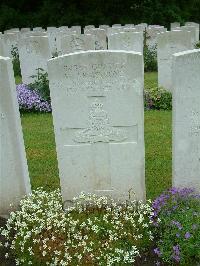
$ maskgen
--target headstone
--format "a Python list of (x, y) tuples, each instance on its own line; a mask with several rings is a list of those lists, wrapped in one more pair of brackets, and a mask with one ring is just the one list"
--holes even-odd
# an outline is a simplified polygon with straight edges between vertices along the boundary
[(57, 31), (56, 34), (56, 47), (57, 55), (61, 55), (62, 54), (61, 47), (61, 40), (64, 36), (71, 35), (76, 35), (76, 31), (73, 31), (70, 29), (63, 31)]
[(23, 33), (31, 31), (31, 29), (29, 28), (21, 28), (20, 32)]
[(123, 27), (128, 28), (134, 28), (136, 26), (133, 24), (125, 24), (125, 26)]
[(88, 51), (67, 55), (53, 59), (48, 61), (48, 68), (56, 143), (62, 194), (64, 201), (70, 200), (75, 196), (79, 195), (81, 191), (90, 192), (103, 195), (110, 195), (117, 199), (126, 199), (130, 198), (145, 199), (144, 160), (144, 117), (143, 104), (143, 58), (141, 54), (128, 52), (116, 51)]
[(200, 192), (200, 120), (200, 74), (200, 50), (194, 50), (178, 53), (174, 55), (173, 70), (173, 85), (174, 89), (173, 94), (173, 186), (180, 187), (192, 187)]
[(0, 216), (7, 216), (11, 210), (15, 210), (18, 206), (21, 199), (27, 194), (31, 192), (28, 171), (24, 146), (18, 106), (13, 72), (11, 59), (3, 57), (0, 57)]
[(143, 23), (135, 25), (135, 27), (138, 33), (139, 32), (144, 32), (147, 28), (148, 25), (146, 23)]
[(70, 53), (78, 52), (80, 51), (95, 50), (95, 40), (94, 36), (87, 34), (79, 34), (74, 35), (66, 35), (61, 38), (61, 53), (62, 55)]
[(4, 49), (7, 57), (13, 57), (13, 55), (12, 54), (14, 49), (18, 50), (16, 49), (18, 49), (19, 36), (19, 32), (11, 32), (9, 33), (4, 33), (4, 41), (5, 47)]
[(35, 27), (34, 26), (33, 31), (43, 31), (45, 30), (41, 27)]
[(107, 35), (108, 37), (113, 34), (117, 33), (124, 32), (124, 29), (121, 27), (115, 27), (113, 28), (111, 27), (107, 29)]
[(192, 49), (193, 46), (192, 41), (192, 37), (191, 32), (183, 31), (169, 31), (171, 32), (167, 32), (159, 34), (158, 39), (157, 55), (158, 65), (158, 85), (163, 87), (168, 90), (171, 91), (173, 90), (172, 77), (172, 55), (175, 53), (184, 51)]
[(193, 22), (186, 22), (185, 26), (194, 26), (196, 29), (196, 40), (198, 43), (199, 39), (200, 35), (199, 37), (200, 31), (200, 24)]
[(41, 68), (45, 71), (47, 71), (47, 60), (51, 58), (51, 55), (49, 46), (48, 37), (42, 36), (32, 36), (20, 40), (19, 45), (19, 55), (20, 63), (22, 78), (23, 83), (28, 84), (32, 83), (35, 80), (30, 76), (38, 74), (36, 69)]
[(18, 32), (19, 32), (19, 28), (14, 28), (4, 31), (4, 33), (10, 33), (15, 32), (13, 33)]
[(143, 33), (141, 32), (123, 32), (125, 33), (120, 33), (114, 34), (109, 36), (108, 41), (108, 49), (111, 50), (121, 50), (138, 52), (143, 53)]
[(4, 36), (1, 32), (0, 35), (0, 56), (6, 56), (5, 47), (4, 40)]
[(69, 29), (68, 26), (60, 26), (58, 29), (62, 31), (68, 30)]
[(49, 43), (49, 45), (52, 56), (55, 56), (57, 52), (56, 40), (57, 34), (57, 30), (59, 30), (55, 27), (47, 27), (47, 32)]
[(114, 24), (113, 23), (112, 28), (121, 28), (123, 26), (120, 24)]
[(161, 33), (165, 32), (168, 30), (162, 26), (161, 26), (152, 25), (148, 27), (146, 31), (146, 43), (149, 49), (152, 50), (157, 49), (158, 39), (158, 34)]
[(90, 34), (94, 36), (95, 40), (95, 50), (106, 50), (107, 48), (107, 40), (106, 31), (102, 29), (94, 28), (96, 29), (91, 29), (85, 30), (85, 34)]
[(95, 26), (93, 25), (86, 25), (84, 28), (84, 32), (85, 34), (85, 30), (94, 29), (95, 29)]
[(81, 34), (81, 26), (73, 26), (69, 29), (71, 29), (71, 31), (75, 32), (77, 34)]
[(195, 45), (199, 40), (199, 37), (197, 35), (197, 31), (195, 26), (183, 26), (182, 25), (181, 30), (187, 31), (190, 31), (192, 34), (193, 42), (194, 47)]
[(173, 30), (177, 28), (180, 28), (180, 22), (174, 22), (170, 24), (170, 29)]
[(103, 29), (107, 31), (107, 29), (111, 26), (107, 25), (99, 25), (99, 28), (102, 29)]

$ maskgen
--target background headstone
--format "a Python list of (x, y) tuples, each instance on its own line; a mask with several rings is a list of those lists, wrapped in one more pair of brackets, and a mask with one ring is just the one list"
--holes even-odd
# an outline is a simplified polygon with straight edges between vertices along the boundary
[[(31, 192), (27, 165), (24, 145), (20, 118), (17, 100), (14, 77), (13, 72), (11, 59), (3, 57), (0, 57), (0, 215), (4, 216), (8, 215), (11, 210), (15, 210), (18, 206), (19, 202), (22, 198), (22, 197)], [(12, 207), (9, 205), (12, 204)]]
[(173, 71), (173, 88), (174, 86), (173, 95), (173, 186), (180, 187), (192, 187), (196, 189), (200, 192), (200, 103), (200, 50), (193, 50), (180, 53), (174, 54)]
[(74, 35), (66, 35), (61, 38), (61, 54), (63, 55), (65, 54), (77, 52), (91, 50), (95, 50), (95, 39), (93, 35), (85, 34), (79, 34)]
[(130, 51), (139, 52), (143, 54), (143, 33), (141, 32), (125, 32), (121, 33), (117, 33), (109, 36), (108, 39), (108, 49), (111, 50), (121, 50)]
[(175, 31), (167, 32), (159, 34), (158, 39), (157, 55), (158, 65), (158, 85), (170, 91), (174, 90), (173, 89), (172, 80), (172, 55), (175, 53), (184, 51), (189, 50), (193, 48), (191, 32), (185, 31)]
[(106, 50), (107, 48), (107, 40), (106, 31), (104, 29), (100, 29), (99, 28), (95, 29), (89, 29), (85, 30), (85, 34), (90, 34), (94, 36), (95, 38), (95, 50)]
[(30, 36), (32, 37), (27, 37), (20, 40), (19, 45), (19, 55), (20, 63), (22, 78), (23, 83), (28, 84), (33, 82), (35, 80), (30, 76), (38, 74), (36, 69), (41, 68), (45, 71), (47, 71), (47, 62), (51, 57), (50, 49), (49, 46), (48, 37), (44, 36)]

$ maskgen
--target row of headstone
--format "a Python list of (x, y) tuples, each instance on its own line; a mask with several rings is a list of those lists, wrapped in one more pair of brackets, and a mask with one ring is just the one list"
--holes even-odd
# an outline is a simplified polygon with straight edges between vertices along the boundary
[[(82, 191), (95, 193), (101, 195), (109, 195), (117, 199), (145, 199), (144, 146), (144, 127), (143, 86), (144, 82), (143, 57), (141, 53), (118, 51), (87, 51), (61, 56), (48, 61), (48, 72), (49, 76), (57, 154), (63, 201), (67, 202)], [(173, 90), (173, 186), (191, 186), (200, 190), (200, 149), (199, 145), (200, 127), (200, 109), (199, 105), (200, 97), (200, 50), (192, 50), (178, 53), (173, 56), (172, 70)], [(30, 185), (17, 101), (11, 59), (0, 57), (0, 215), (7, 215), (11, 209), (10, 204), (14, 202), (13, 209), (17, 208), (20, 199), (30, 192)]]

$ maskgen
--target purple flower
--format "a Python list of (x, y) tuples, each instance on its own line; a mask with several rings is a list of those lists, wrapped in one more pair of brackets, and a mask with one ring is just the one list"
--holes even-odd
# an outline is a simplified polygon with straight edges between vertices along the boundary
[(180, 260), (180, 246), (178, 245), (174, 246), (173, 247), (173, 254), (172, 258), (177, 262), (181, 261)]
[(179, 230), (182, 230), (182, 225), (177, 221), (172, 221), (172, 225), (176, 225)]
[(155, 248), (154, 251), (154, 253), (160, 257), (162, 253), (161, 252), (159, 248)]
[(178, 239), (180, 236), (180, 234), (178, 233), (176, 235)]
[(191, 234), (188, 232), (185, 233), (185, 238), (188, 239), (191, 237)]
[(43, 100), (39, 94), (36, 91), (29, 89), (27, 85), (24, 84), (20, 84), (16, 86), (17, 96), (18, 101), (19, 105), (19, 109), (25, 111), (34, 111), (47, 112), (51, 112), (51, 106), (47, 101)]

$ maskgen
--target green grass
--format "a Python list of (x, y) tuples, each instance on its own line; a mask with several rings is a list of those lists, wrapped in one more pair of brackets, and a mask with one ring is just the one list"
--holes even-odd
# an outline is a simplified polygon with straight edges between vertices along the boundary
[(149, 87), (156, 87), (158, 86), (157, 73), (158, 72), (146, 72), (144, 76), (144, 86), (147, 90)]
[[(26, 113), (21, 116), (26, 150), (32, 187), (34, 189), (41, 186), (47, 190), (51, 190), (59, 187), (59, 178), (54, 135), (53, 129), (52, 114), (42, 114)], [(145, 169), (147, 198), (154, 198), (165, 189), (171, 186), (172, 167), (171, 142), (171, 111), (145, 111)], [(145, 87), (153, 86), (157, 86), (157, 73), (145, 73)], [(19, 77), (17, 77), (16, 82), (17, 84), (21, 81)]]
[(15, 83), (18, 84), (22, 83), (22, 78), (20, 76), (16, 76), (15, 79)]

